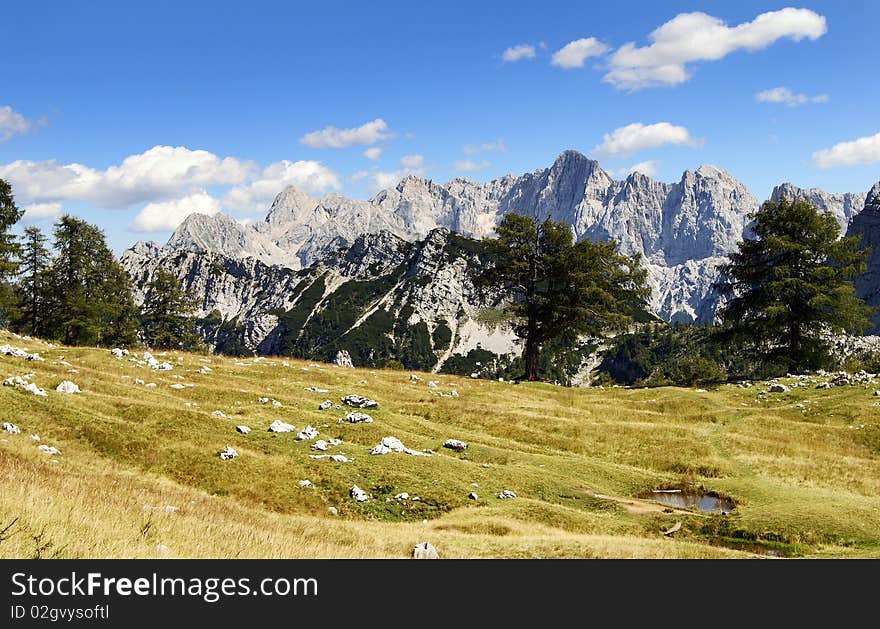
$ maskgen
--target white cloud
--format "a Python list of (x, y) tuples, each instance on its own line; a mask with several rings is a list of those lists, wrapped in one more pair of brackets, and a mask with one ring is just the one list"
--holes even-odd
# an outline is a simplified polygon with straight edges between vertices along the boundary
[(609, 47), (595, 39), (593, 36), (572, 41), (553, 54), (550, 64), (567, 69), (583, 67), (584, 63), (587, 58), (599, 56), (608, 51)]
[(536, 55), (534, 46), (526, 44), (521, 44), (516, 46), (508, 47), (502, 54), (502, 60), (505, 62), (513, 62), (525, 59), (533, 59)]
[(328, 126), (321, 130), (310, 132), (299, 139), (300, 143), (313, 148), (343, 148), (355, 145), (371, 145), (381, 140), (390, 138), (394, 135), (388, 132), (388, 127), (384, 120), (378, 118), (355, 128), (341, 129), (332, 126)]
[(0, 107), (0, 142), (4, 142), (9, 140), (15, 135), (21, 135), (27, 133), (34, 125), (33, 121), (27, 119), (21, 114), (17, 112), (7, 105)]
[(612, 171), (611, 174), (616, 177), (626, 177), (634, 172), (638, 172), (649, 177), (655, 177), (657, 173), (659, 164), (656, 160), (649, 160), (640, 162), (631, 166)]
[(758, 102), (769, 103), (776, 103), (785, 104), (790, 107), (794, 107), (805, 104), (814, 103), (826, 103), (830, 97), (826, 94), (819, 94), (812, 97), (802, 93), (794, 93), (788, 87), (781, 86), (759, 92), (755, 94), (755, 98)]
[(141, 232), (158, 232), (174, 230), (189, 214), (198, 213), (213, 215), (220, 211), (220, 202), (204, 191), (199, 192), (180, 198), (168, 201), (148, 204), (140, 211), (129, 226), (130, 231)]
[(304, 160), (293, 162), (283, 160), (266, 166), (256, 179), (246, 184), (233, 187), (222, 198), (223, 207), (243, 212), (264, 212), (277, 194), (288, 185), (292, 185), (310, 194), (320, 194), (331, 189), (337, 189), (341, 187), (339, 179), (335, 172), (318, 161)]
[(722, 20), (700, 12), (682, 13), (660, 26), (649, 35), (651, 42), (647, 47), (637, 47), (633, 41), (622, 46), (610, 57), (610, 70), (604, 77), (605, 81), (620, 89), (636, 90), (649, 87), (676, 85), (688, 81), (689, 75), (686, 64), (699, 61), (718, 60), (737, 50), (756, 51), (767, 47), (783, 37), (799, 41), (805, 38), (815, 40), (827, 31), (826, 18), (810, 10), (789, 7), (780, 10), (760, 14), (753, 20), (730, 28)]
[(416, 155), (406, 155), (401, 158), (399, 163), (402, 168), (406, 170), (414, 170), (421, 169), (425, 163), (422, 155), (414, 154)]
[(367, 159), (372, 160), (376, 160), (381, 156), (382, 152), (382, 148), (378, 147), (372, 147), (365, 150), (363, 154)]
[(479, 162), (472, 160), (453, 161), (453, 169), (458, 172), (473, 172), (491, 167), (491, 163), (487, 160), (482, 160)]
[(405, 177), (410, 175), (419, 176), (424, 176), (424, 159), (422, 155), (406, 155), (401, 158), (399, 163), (400, 169), (390, 172), (377, 171), (370, 174), (371, 182), (371, 188), (375, 191), (386, 189), (394, 187)]
[(873, 136), (862, 137), (852, 141), (841, 142), (828, 149), (824, 149), (814, 152), (812, 156), (814, 163), (820, 168), (828, 168), (838, 166), (868, 164), (880, 162), (880, 133)]
[(89, 201), (100, 207), (115, 208), (126, 207), (138, 203), (165, 199), (209, 185), (236, 184), (245, 181), (255, 169), (255, 164), (232, 157), (221, 158), (205, 150), (191, 150), (185, 147), (156, 146), (142, 153), (126, 157), (121, 164), (100, 171), (78, 163), (59, 164), (54, 160), (39, 162), (20, 160), (0, 166), (0, 176), (10, 182), (23, 201), (44, 202), (67, 200)]
[(598, 157), (626, 157), (643, 150), (671, 144), (676, 145), (698, 146), (702, 145), (702, 140), (693, 138), (686, 127), (673, 125), (667, 122), (655, 123), (647, 126), (641, 123), (633, 123), (603, 135), (603, 142), (592, 149), (592, 153)]
[(487, 142), (480, 144), (468, 144), (463, 147), (463, 152), (467, 155), (471, 155), (483, 152), (507, 152), (508, 147), (504, 139), (500, 138), (494, 142)]
[(62, 212), (62, 204), (59, 202), (50, 202), (48, 203), (35, 203), (23, 207), (25, 213), (23, 217), (23, 222), (34, 222), (46, 219), (53, 219), (59, 217)]

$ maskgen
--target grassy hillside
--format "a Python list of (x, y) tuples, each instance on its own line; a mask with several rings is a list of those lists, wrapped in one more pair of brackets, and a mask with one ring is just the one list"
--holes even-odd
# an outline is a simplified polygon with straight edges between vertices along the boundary
[[(417, 542), (431, 541), (443, 557), (753, 557), (765, 556), (880, 557), (880, 399), (868, 384), (817, 390), (814, 384), (782, 394), (756, 395), (762, 384), (748, 389), (730, 385), (706, 392), (679, 388), (583, 390), (533, 383), (512, 384), (425, 373), (415, 382), (407, 372), (346, 369), (300, 361), (236, 359), (173, 353), (156, 356), (175, 365), (172, 371), (156, 371), (98, 349), (60, 347), (0, 332), (0, 342), (41, 353), (44, 363), (0, 355), (0, 378), (26, 374), (49, 394), (41, 398), (11, 386), (0, 386), (0, 421), (16, 423), (22, 434), (0, 434), (0, 557), (406, 557)], [(665, 508), (650, 499), (657, 488), (696, 488), (734, 499), (736, 507), (728, 516)], [(349, 463), (309, 459), (311, 442), (266, 431), (273, 420), (318, 428), (321, 438), (342, 438), (342, 444), (327, 450), (354, 459)], [(378, 400), (371, 424), (336, 424), (348, 409), (317, 410), (323, 399), (338, 400), (350, 392)], [(368, 452), (384, 436), (396, 436), (409, 448), (435, 451), (431, 458), (395, 453), (374, 457)], [(68, 396), (54, 390), (65, 378), (77, 383), (83, 392)], [(441, 447), (449, 437), (471, 444), (462, 454)], [(374, 497), (361, 504), (348, 496), (355, 483)], [(227, 444), (239, 452), (239, 458), (222, 462), (217, 454)], [(37, 450), (39, 443), (59, 448), (61, 455), (49, 456)], [(510, 488), (519, 497), (501, 501), (496, 494)], [(661, 533), (680, 521), (683, 527), (670, 538)], [(280, 401), (282, 408), (257, 402), (260, 396)], [(238, 423), (252, 428), (250, 435), (236, 433)], [(401, 491), (421, 500), (394, 500)], [(326, 395), (304, 390), (312, 386), (330, 390)], [(299, 488), (301, 479), (311, 480), (313, 488)], [(455, 388), (460, 397), (440, 397)]]

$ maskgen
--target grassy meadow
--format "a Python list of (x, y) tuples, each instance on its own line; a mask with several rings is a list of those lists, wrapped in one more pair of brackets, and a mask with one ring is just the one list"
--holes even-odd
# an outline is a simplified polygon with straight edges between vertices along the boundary
[[(249, 359), (156, 352), (156, 359), (174, 364), (172, 371), (155, 371), (102, 349), (57, 346), (0, 332), (0, 342), (42, 354), (44, 363), (0, 355), (0, 379), (34, 373), (31, 381), (49, 393), (43, 398), (10, 386), (0, 386), (0, 422), (14, 422), (22, 434), (0, 434), (0, 558), (241, 557), (329, 558), (408, 557), (414, 544), (429, 540), (444, 558), (637, 558), (880, 557), (880, 407), (872, 384), (817, 390), (814, 383), (779, 394), (757, 395), (765, 383), (746, 388), (728, 384), (708, 391), (672, 387), (645, 389), (573, 389), (538, 383), (515, 384), (432, 374), (412, 382), (409, 372), (353, 369), (282, 358)], [(653, 489), (694, 488), (736, 501), (729, 516), (667, 508), (651, 500)], [(319, 439), (339, 438), (343, 442), (325, 453), (351, 457), (349, 463), (310, 459), (312, 441), (296, 441), (296, 433), (267, 433), (274, 419), (319, 429)], [(317, 410), (325, 398), (337, 403), (350, 392), (377, 400), (371, 424), (337, 424), (349, 409)], [(396, 436), (409, 448), (434, 451), (430, 458), (394, 453), (374, 457), (369, 450), (385, 436)], [(63, 379), (75, 382), (83, 392), (67, 396), (54, 390)], [(361, 504), (348, 495), (354, 484), (373, 496)], [(470, 445), (461, 453), (441, 447), (451, 437)], [(228, 444), (240, 454), (236, 459), (221, 462), (217, 453)], [(39, 443), (58, 448), (62, 454), (51, 456), (37, 450)], [(504, 501), (496, 496), (506, 488), (518, 496)], [(258, 403), (262, 396), (280, 401), (281, 407)], [(240, 423), (253, 429), (247, 436), (235, 431)], [(678, 522), (681, 529), (667, 538), (663, 533)], [(306, 387), (328, 388), (328, 393), (311, 393)], [(410, 500), (393, 498), (406, 491)]]

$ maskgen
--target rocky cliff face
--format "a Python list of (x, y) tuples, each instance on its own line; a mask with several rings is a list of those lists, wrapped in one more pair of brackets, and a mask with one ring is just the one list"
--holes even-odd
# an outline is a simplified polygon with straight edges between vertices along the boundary
[(829, 193), (817, 188), (810, 188), (806, 189), (800, 188), (790, 183), (785, 183), (774, 188), (770, 200), (777, 202), (783, 197), (791, 199), (805, 199), (821, 211), (830, 211), (840, 223), (841, 233), (845, 233), (852, 219), (861, 211), (865, 204), (866, 193), (849, 193), (841, 194)]
[(421, 240), (412, 244), (389, 232), (360, 235), (351, 246), (340, 245), (341, 239), (328, 246), (321, 262), (302, 270), (268, 265), (255, 258), (238, 259), (218, 254), (156, 248), (156, 243), (139, 243), (124, 253), (120, 262), (134, 280), (136, 303), (144, 303), (144, 289), (160, 267), (176, 275), (184, 288), (201, 300), (197, 315), (202, 320), (205, 339), (215, 351), (228, 351), (232, 348), (330, 361), (340, 349), (348, 351), (356, 365), (381, 365), (394, 358), (415, 369), (439, 369), (452, 355), (459, 354), (459, 361), (474, 349), (500, 356), (515, 351), (514, 335), (507, 327), (484, 322), (482, 312), (499, 304), (497, 297), (479, 293), (473, 285), (473, 274), (483, 267), (479, 254), (463, 237), (438, 227)]
[(665, 184), (635, 172), (623, 181), (614, 181), (597, 163), (576, 152), (564, 151), (551, 167), (517, 177), (507, 176), (482, 184), (459, 178), (444, 185), (412, 176), (369, 200), (353, 200), (334, 193), (317, 200), (291, 187), (279, 193), (263, 222), (244, 227), (225, 215), (192, 215), (175, 231), (166, 248), (200, 252), (218, 252), (234, 258), (253, 257), (267, 263), (302, 269), (322, 259), (329, 247), (351, 246), (361, 234), (386, 231), (410, 243), (420, 239), (439, 226), (476, 239), (489, 235), (505, 213), (512, 211), (569, 223), (577, 239), (616, 239), (623, 253), (643, 255), (656, 288), (652, 308), (666, 319), (691, 320), (708, 312), (706, 287), (714, 280), (714, 259), (727, 254), (742, 237), (747, 214), (758, 207), (758, 202), (742, 184), (720, 168), (705, 166), (684, 173), (679, 183)]
[[(856, 279), (856, 295), (865, 300), (868, 305), (880, 308), (880, 182), (877, 182), (867, 194), (863, 210), (853, 218), (846, 235), (851, 236), (857, 236), (861, 238), (860, 247), (871, 247), (871, 253), (868, 259), (866, 272)], [(878, 334), (880, 330), (880, 309), (873, 319), (874, 328), (868, 331), (869, 334)]]

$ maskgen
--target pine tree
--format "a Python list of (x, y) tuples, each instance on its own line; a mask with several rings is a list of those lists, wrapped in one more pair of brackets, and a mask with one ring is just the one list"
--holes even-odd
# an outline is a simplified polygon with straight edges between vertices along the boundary
[(54, 244), (57, 254), (49, 270), (50, 298), (48, 329), (52, 337), (72, 345), (93, 345), (130, 344), (135, 342), (137, 314), (132, 298), (130, 281), (123, 269), (115, 260), (105, 241), (102, 230), (84, 221), (65, 215), (57, 221), (54, 232)]
[(640, 268), (638, 256), (629, 257), (617, 253), (615, 242), (596, 242), (585, 240), (575, 243), (569, 225), (548, 219), (540, 223), (531, 217), (508, 212), (496, 229), (497, 237), (487, 241), (491, 261), (478, 283), (500, 290), (513, 301), (508, 310), (513, 317), (513, 330), (524, 342), (525, 377), (530, 380), (538, 379), (538, 353), (543, 344), (554, 339), (572, 342), (581, 334), (599, 335), (609, 331), (623, 329), (632, 322), (634, 313), (642, 306), (650, 293), (645, 283), (647, 273)]
[(200, 344), (199, 338), (195, 331), (195, 322), (194, 313), (197, 307), (197, 302), (182, 289), (176, 277), (166, 270), (158, 268), (146, 290), (144, 305), (141, 312), (141, 323), (145, 342), (151, 347), (161, 349), (197, 349)]
[(20, 281), (18, 286), (20, 322), (22, 328), (32, 335), (39, 336), (46, 336), (45, 324), (47, 289), (46, 285), (48, 281), (47, 273), (51, 256), (46, 246), (47, 238), (37, 226), (30, 226), (25, 229), (23, 240), (20, 268)]
[(4, 180), (0, 178), (0, 325), (6, 325), (13, 314), (14, 299), (9, 281), (16, 274), (18, 266), (18, 258), (22, 252), (15, 236), (10, 230), (23, 215), (23, 211), (18, 208), (15, 203), (11, 185)]
[(874, 310), (855, 296), (853, 279), (865, 270), (869, 250), (857, 250), (858, 238), (841, 237), (837, 220), (828, 212), (821, 213), (807, 201), (783, 199), (778, 202), (766, 201), (758, 211), (752, 214), (754, 238), (739, 242), (738, 251), (730, 254), (730, 263), (720, 267), (721, 279), (715, 286), (727, 300), (719, 312), (724, 326), (718, 337), (726, 343), (744, 347), (766, 366), (775, 365), (793, 374), (830, 365), (828, 334), (846, 332), (862, 333), (870, 326), (869, 318)]

